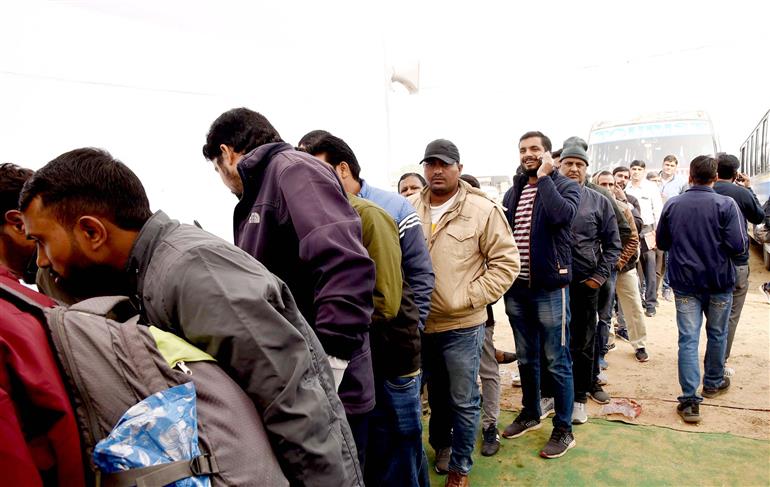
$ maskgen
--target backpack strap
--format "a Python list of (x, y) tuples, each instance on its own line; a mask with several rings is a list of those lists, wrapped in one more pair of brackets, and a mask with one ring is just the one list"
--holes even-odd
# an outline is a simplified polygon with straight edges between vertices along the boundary
[(111, 473), (100, 473), (98, 487), (151, 487), (171, 484), (177, 481), (194, 476), (200, 476), (211, 475), (219, 472), (219, 468), (214, 458), (208, 455), (201, 455), (189, 460), (183, 460), (146, 467), (137, 468)]
[(118, 305), (129, 300), (129, 298), (125, 296), (102, 296), (91, 298), (76, 303), (69, 307), (69, 310), (78, 311), (101, 316), (106, 316)]
[(0, 282), (0, 295), (22, 310), (34, 312), (33, 313), (38, 316), (43, 316), (43, 312), (47, 307), (43, 305), (21, 292)]

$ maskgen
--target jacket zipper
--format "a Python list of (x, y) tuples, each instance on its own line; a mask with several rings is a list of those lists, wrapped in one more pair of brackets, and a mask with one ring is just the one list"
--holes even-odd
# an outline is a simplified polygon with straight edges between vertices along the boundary
[[(71, 358), (71, 349), (67, 346), (65, 349), (63, 337), (60, 334), (60, 329), (64, 327), (64, 314), (66, 310), (62, 308), (58, 308), (54, 310), (54, 326), (51, 334), (56, 347), (60, 352), (63, 357), (68, 369), (69, 375), (81, 397), (81, 401), (86, 412), (86, 419), (89, 425), (88, 440), (90, 449), (95, 448), (95, 434), (100, 428), (97, 417), (93, 408), (90, 398), (82, 384), (79, 374)], [(90, 458), (88, 463), (93, 464)]]

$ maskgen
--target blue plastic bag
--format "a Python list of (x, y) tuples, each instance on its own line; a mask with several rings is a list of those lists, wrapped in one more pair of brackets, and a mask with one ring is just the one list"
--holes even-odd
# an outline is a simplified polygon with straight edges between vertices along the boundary
[[(156, 393), (150, 396), (130, 408), (121, 418), (108, 436), (96, 445), (93, 456), (96, 465), (103, 473), (112, 473), (140, 467), (152, 466), (180, 460), (189, 460), (201, 454), (198, 445), (196, 394), (194, 384), (190, 382)], [(172, 485), (179, 487), (210, 487), (210, 480), (208, 476), (183, 478)]]

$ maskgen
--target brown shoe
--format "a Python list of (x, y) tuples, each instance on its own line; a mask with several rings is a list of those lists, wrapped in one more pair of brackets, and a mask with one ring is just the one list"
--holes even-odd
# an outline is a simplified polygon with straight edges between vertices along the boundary
[(507, 352), (495, 349), (495, 357), (498, 364), (508, 364), (513, 362), (517, 360), (516, 354), (511, 352)]
[(458, 472), (450, 470), (444, 487), (469, 487), (470, 485), (469, 478), (467, 474), (462, 474)]

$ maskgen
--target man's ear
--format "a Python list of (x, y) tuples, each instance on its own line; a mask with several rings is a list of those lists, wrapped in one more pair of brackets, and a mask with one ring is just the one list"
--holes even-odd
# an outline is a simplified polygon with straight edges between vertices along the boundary
[(91, 216), (81, 216), (78, 220), (73, 230), (82, 242), (85, 248), (92, 251), (98, 251), (104, 246), (108, 239), (109, 233), (106, 227), (99, 218)]
[(21, 216), (21, 212), (17, 210), (9, 210), (4, 214), (3, 223), (4, 225), (8, 225), (9, 230), (24, 236), (25, 232), (24, 225)]
[(345, 179), (351, 176), (351, 174), (349, 166), (347, 162), (343, 161), (336, 166), (336, 168), (340, 177), (340, 179)]
[(235, 164), (239, 161), (241, 154), (234, 151), (232, 147), (225, 144), (220, 144), (220, 149), (222, 153), (221, 158), (221, 163), (225, 166), (231, 166)]

